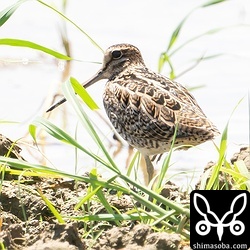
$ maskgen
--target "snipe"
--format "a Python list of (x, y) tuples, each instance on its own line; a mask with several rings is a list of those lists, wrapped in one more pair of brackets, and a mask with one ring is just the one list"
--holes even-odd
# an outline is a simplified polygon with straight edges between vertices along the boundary
[[(89, 80), (83, 84), (85, 88), (102, 79), (108, 79), (103, 96), (103, 101), (106, 112), (112, 124), (119, 134), (131, 145), (139, 150), (145, 158), (147, 166), (147, 170), (150, 180), (152, 179), (154, 170), (151, 162), (149, 156), (160, 154), (169, 151), (176, 126), (177, 126), (177, 134), (175, 140), (175, 145), (197, 145), (213, 138), (219, 134), (217, 128), (210, 122), (201, 109), (192, 95), (180, 84), (150, 70), (145, 65), (139, 49), (132, 45), (128, 44), (118, 44), (108, 48), (105, 53), (102, 68)], [(52, 110), (67, 100), (63, 99), (47, 110)]]

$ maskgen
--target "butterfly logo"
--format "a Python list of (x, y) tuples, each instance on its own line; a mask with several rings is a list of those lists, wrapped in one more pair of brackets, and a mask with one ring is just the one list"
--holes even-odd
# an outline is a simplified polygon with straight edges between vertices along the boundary
[[(243, 212), (246, 207), (247, 203), (247, 197), (246, 193), (238, 194), (233, 200), (230, 207), (230, 210), (223, 215), (221, 219), (212, 211), (211, 212), (210, 206), (206, 198), (202, 195), (198, 193), (194, 193), (193, 203), (196, 210), (203, 218), (203, 219), (196, 223), (195, 229), (198, 234), (202, 236), (208, 235), (212, 227), (217, 228), (217, 234), (220, 242), (221, 242), (225, 227), (229, 227), (231, 233), (236, 236), (243, 234), (245, 230), (245, 226), (243, 222), (236, 218)], [(240, 204), (242, 198), (243, 200), (243, 204), (241, 208), (237, 211), (236, 204)], [(231, 218), (230, 222), (224, 222), (227, 221)], [(198, 202), (200, 206), (199, 208)], [(203, 202), (203, 206), (200, 205), (202, 205)]]

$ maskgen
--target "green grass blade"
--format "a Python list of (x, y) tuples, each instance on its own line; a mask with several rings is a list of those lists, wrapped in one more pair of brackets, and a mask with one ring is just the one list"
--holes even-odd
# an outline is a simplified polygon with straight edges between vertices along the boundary
[[(63, 176), (64, 177), (70, 178), (88, 183), (96, 183), (96, 187), (100, 186), (109, 189), (113, 189), (126, 194), (130, 195), (138, 202), (146, 208), (147, 213), (152, 212), (158, 214), (154, 219), (166, 218), (176, 225), (180, 222), (174, 214), (182, 214), (185, 216), (189, 217), (189, 210), (181, 205), (169, 200), (153, 191), (148, 189), (148, 187), (143, 186), (123, 175), (119, 175), (120, 178), (134, 187), (136, 191), (131, 190), (129, 187), (126, 188), (116, 183), (115, 184), (100, 180), (70, 174), (54, 169), (47, 167), (41, 165), (33, 164), (15, 159), (8, 158), (0, 156), (0, 163), (6, 164), (13, 167), (18, 168), (22, 168), (34, 170), (34, 171), (50, 173), (56, 175), (58, 178)], [(153, 199), (157, 200), (157, 205), (149, 200), (145, 199), (145, 196), (140, 193), (142, 192)], [(168, 207), (168, 210), (158, 205), (159, 204)], [(175, 210), (170, 212), (171, 209)]]
[(75, 111), (84, 127), (86, 128), (89, 134), (90, 134), (94, 141), (102, 151), (110, 164), (109, 164), (108, 168), (115, 172), (116, 174), (120, 174), (120, 171), (113, 159), (109, 154), (101, 139), (98, 135), (92, 123), (76, 97), (71, 84), (70, 80), (63, 85), (63, 92), (68, 101), (70, 102)]
[[(237, 167), (237, 169), (233, 169), (231, 167), (230, 169), (223, 167), (220, 169), (224, 172), (230, 174), (233, 178), (240, 179), (250, 180), (250, 173), (248, 171), (247, 167), (245, 166), (243, 161), (240, 161), (235, 163), (235, 167)], [(240, 168), (242, 169), (239, 169)]]
[[(109, 203), (105, 197), (104, 193), (103, 195), (102, 187), (101, 189), (97, 189), (97, 190), (96, 194), (99, 199), (101, 203), (105, 208), (108, 213), (111, 214), (115, 214), (115, 213)], [(96, 169), (93, 169), (90, 173), (90, 177), (93, 179), (97, 180), (98, 179), (97, 174), (97, 173)], [(94, 189), (98, 188), (98, 187), (95, 183), (91, 183)], [(117, 226), (121, 226), (120, 222), (118, 221), (119, 220), (115, 221), (117, 225)], [(111, 178), (111, 182), (113, 179), (114, 178)]]
[(85, 196), (75, 205), (74, 209), (76, 210), (80, 209), (80, 207), (94, 196), (97, 192), (99, 190), (103, 187), (102, 186), (98, 186), (97, 188), (90, 192)]
[[(131, 176), (132, 169), (136, 168), (135, 167), (135, 164), (137, 164), (137, 168), (139, 166), (140, 162), (141, 156), (139, 151), (137, 151), (134, 155), (127, 169), (127, 176)], [(137, 180), (137, 172), (135, 177), (136, 177)]]
[(3, 38), (5, 39), (0, 39), (0, 45), (14, 46), (23, 47), (29, 48), (41, 51), (45, 53), (55, 57), (59, 59), (68, 60), (73, 60), (72, 58), (66, 55), (62, 54), (58, 52), (43, 46), (36, 43), (31, 42), (26, 40), (15, 39), (9, 38)]
[(167, 47), (166, 53), (167, 52), (173, 47), (173, 46), (177, 40), (182, 28), (186, 21), (193, 12), (198, 9), (201, 8), (209, 7), (209, 6), (220, 3), (225, 1), (227, 0), (210, 0), (204, 4), (195, 8), (188, 13), (182, 20), (178, 25), (174, 31), (173, 32), (170, 38), (169, 43)]
[(188, 18), (193, 12), (196, 9), (194, 9), (188, 13), (182, 20), (178, 25), (172, 34), (169, 41), (169, 44), (168, 44), (166, 52), (168, 53), (168, 52), (173, 46), (177, 40), (181, 30), (183, 26)]
[(212, 29), (202, 33), (196, 36), (195, 36), (183, 43), (175, 49), (170, 52), (169, 55), (171, 57), (177, 52), (187, 45), (205, 36), (207, 36), (215, 34), (220, 32), (226, 29), (234, 27), (236, 27), (239, 25), (234, 25), (232, 26), (228, 26)]
[(0, 12), (0, 27), (11, 17), (20, 5), (27, 1), (28, 0), (22, 0), (18, 1), (12, 5), (6, 8)]
[(166, 61), (166, 57), (165, 59), (166, 53), (161, 53), (161, 54), (158, 61), (158, 72), (161, 72)]
[(235, 111), (240, 104), (244, 98), (242, 98), (237, 104), (235, 108), (233, 110), (225, 127), (222, 134), (219, 150), (219, 156), (217, 164), (214, 166), (212, 171), (211, 176), (208, 181), (206, 188), (207, 189), (209, 190), (213, 188), (213, 189), (217, 189), (218, 185), (218, 176), (221, 168), (225, 160), (227, 147), (228, 131), (230, 121)]
[(75, 78), (71, 77), (70, 76), (70, 81), (75, 91), (87, 105), (91, 110), (94, 110), (99, 109), (98, 105), (96, 103), (88, 93), (86, 90)]
[(212, 5), (221, 3), (229, 0), (210, 0), (204, 4), (199, 7), (203, 7), (201, 8), (205, 7), (208, 7)]
[(168, 52), (163, 52), (165, 53), (162, 53), (160, 58), (158, 62), (158, 72), (160, 73), (162, 70), (165, 63), (167, 63), (169, 66), (170, 70), (169, 77), (170, 79), (174, 79), (175, 77), (175, 71), (173, 65), (169, 56), (167, 53)]
[[(176, 76), (177, 77), (179, 77), (194, 69), (196, 67), (203, 61), (215, 58), (226, 54), (220, 53), (222, 54), (216, 54), (208, 56), (206, 56), (206, 57), (202, 55), (201, 57), (195, 59), (195, 61), (192, 65), (185, 69)], [(190, 92), (190, 89), (189, 90)]]
[[(172, 201), (167, 199), (164, 197), (153, 191), (148, 189), (148, 187), (138, 184), (137, 182), (130, 179), (129, 177), (121, 175), (120, 177), (125, 181), (127, 182), (139, 190), (140, 190), (146, 194), (152, 199), (154, 199), (159, 203), (161, 203), (167, 207), (168, 207), (175, 210), (179, 213), (181, 213), (187, 215), (189, 218), (189, 209), (187, 209), (180, 205)], [(135, 197), (144, 205), (149, 208), (163, 215), (165, 214), (165, 210), (158, 206), (157, 206), (148, 200), (141, 196), (137, 193), (131, 190), (130, 190), (129, 194), (130, 194)]]
[(104, 52), (102, 48), (96, 43), (98, 42), (96, 42), (82, 29), (75, 23), (70, 19), (67, 17), (62, 13), (53, 7), (46, 3), (40, 0), (38, 0), (36, 1), (43, 5), (52, 10), (58, 14), (74, 26), (89, 39), (92, 44), (103, 52)]
[(8, 120), (1, 120), (0, 118), (0, 125), (3, 124), (16, 124), (20, 123), (20, 122)]
[(127, 189), (121, 186), (118, 186), (111, 183), (109, 183), (105, 180), (97, 180), (86, 177), (76, 175), (67, 173), (60, 170), (55, 169), (42, 165), (38, 164), (30, 163), (26, 161), (16, 159), (0, 156), (0, 164), (2, 164), (10, 166), (21, 170), (25, 169), (26, 170), (32, 170), (38, 173), (37, 177), (41, 173), (45, 173), (48, 175), (50, 175), (55, 178), (60, 178), (62, 177), (69, 178), (80, 181), (88, 183), (96, 182), (97, 183), (95, 184), (108, 189), (116, 189), (121, 192), (127, 193)]
[(178, 124), (177, 122), (174, 133), (173, 138), (170, 149), (167, 156), (164, 160), (159, 176), (157, 179), (156, 185), (154, 186), (154, 190), (158, 193), (160, 193), (161, 187), (163, 187), (163, 182), (165, 177), (170, 164), (171, 157), (174, 149), (174, 145), (177, 134), (178, 128)]
[(36, 142), (36, 132), (37, 126), (33, 125), (34, 124), (30, 124), (29, 127), (29, 132), (35, 142)]
[(47, 206), (56, 218), (57, 219), (59, 223), (61, 223), (65, 224), (65, 222), (62, 217), (61, 215), (56, 209), (53, 205), (42, 192), (38, 187), (37, 190), (39, 194)]
[[(170, 74), (170, 78), (174, 80), (175, 76), (174, 69), (170, 62), (170, 57), (171, 59), (172, 55), (185, 46), (189, 43), (201, 37), (201, 35), (200, 35), (196, 37), (192, 38), (171, 52), (170, 52), (173, 48), (180, 35), (182, 29), (187, 20), (191, 15), (192, 13), (198, 9), (208, 7), (225, 1), (227, 0), (210, 0), (205, 3), (191, 10), (180, 22), (172, 33), (169, 40), (165, 53), (162, 53), (159, 59), (158, 64), (158, 72), (161, 72), (162, 69), (164, 64), (167, 63), (169, 64), (171, 70)], [(211, 32), (210, 34), (213, 32), (209, 31), (208, 33)]]
[[(68, 216), (64, 218), (67, 218), (79, 221), (120, 221), (118, 220), (123, 221), (127, 220), (131, 221), (135, 220), (148, 219), (152, 218), (152, 216), (156, 216), (156, 218), (158, 214), (157, 213), (148, 213), (150, 214), (143, 213), (137, 214), (139, 213), (136, 213), (132, 214), (101, 214), (93, 215), (75, 216)], [(151, 214), (151, 216), (149, 215)]]
[(224, 162), (225, 167), (221, 167), (221, 172), (227, 174), (231, 176), (233, 180), (233, 185), (236, 189), (243, 190), (250, 190), (250, 173), (244, 161), (242, 160), (238, 160), (232, 165), (229, 163), (225, 164)]
[(223, 164), (224, 160), (226, 156), (227, 142), (228, 128), (230, 119), (229, 119), (222, 134), (219, 150), (219, 158), (217, 163), (213, 168), (211, 175), (211, 176), (208, 181), (206, 189), (210, 190), (211, 189), (217, 189), (219, 180), (218, 179), (219, 173)]
[[(32, 128), (32, 126), (41, 127), (48, 133), (53, 137), (63, 142), (73, 146), (79, 149), (91, 157), (105, 166), (108, 166), (109, 168), (109, 164), (107, 163), (102, 159), (98, 156), (93, 153), (92, 153), (86, 149), (76, 141), (76, 140), (61, 129), (55, 125), (41, 117), (39, 117), (35, 119), (30, 126), (31, 127), (30, 129), (32, 132), (33, 133), (34, 128)], [(34, 136), (34, 135), (35, 134), (31, 135)]]

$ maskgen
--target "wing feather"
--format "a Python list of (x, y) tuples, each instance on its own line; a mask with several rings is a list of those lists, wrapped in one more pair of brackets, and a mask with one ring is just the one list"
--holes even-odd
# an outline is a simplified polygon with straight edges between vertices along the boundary
[[(147, 69), (140, 69), (129, 72), (124, 77), (127, 79), (122, 78), (113, 80), (111, 84), (107, 89), (111, 90), (116, 97), (119, 104), (124, 110), (119, 119), (124, 126), (130, 126), (130, 133), (137, 136), (139, 138), (148, 138), (163, 141), (168, 141), (173, 135), (176, 125), (178, 124), (178, 137), (185, 137), (192, 136), (193, 132), (197, 136), (199, 133), (204, 134), (216, 132), (217, 130), (211, 122), (207, 118), (197, 103), (194, 97), (180, 84)], [(127, 120), (133, 118), (135, 122)]]

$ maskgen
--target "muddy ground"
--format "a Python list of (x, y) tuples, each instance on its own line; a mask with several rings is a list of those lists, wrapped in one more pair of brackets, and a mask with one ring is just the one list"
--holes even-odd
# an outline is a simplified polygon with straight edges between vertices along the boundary
[[(2, 188), (0, 196), (0, 249), (4, 245), (6, 249), (45, 250), (61, 250), (65, 249), (72, 250), (79, 249), (83, 250), (87, 249), (100, 250), (126, 249), (131, 250), (164, 250), (189, 249), (188, 243), (183, 242), (179, 234), (169, 234), (165, 232), (155, 232), (150, 226), (141, 224), (138, 222), (128, 223), (120, 227), (107, 222), (97, 223), (93, 224), (81, 221), (75, 222), (69, 221), (65, 224), (59, 224), (38, 193), (39, 188), (48, 199), (49, 199), (60, 213), (70, 216), (79, 216), (83, 214), (83, 210), (73, 210), (78, 201), (78, 197), (83, 197), (89, 184), (63, 179), (49, 179), (29, 178), (20, 186), (17, 182), (12, 180), (14, 177), (6, 173), (5, 179), (2, 183)], [(107, 190), (106, 194), (110, 204), (124, 212), (133, 207), (132, 199), (127, 195), (123, 195), (118, 199), (116, 193)], [(232, 161), (233, 162), (239, 159), (244, 160), (247, 166), (250, 166), (249, 157), (249, 148), (245, 148), (233, 156)], [(188, 199), (183, 193), (178, 193), (178, 188), (173, 184), (168, 184), (164, 190), (164, 193), (173, 196), (178, 196), (182, 199)], [(91, 228), (94, 233), (101, 232), (97, 240), (92, 237)], [(105, 210), (101, 207), (92, 208), (101, 213)]]

